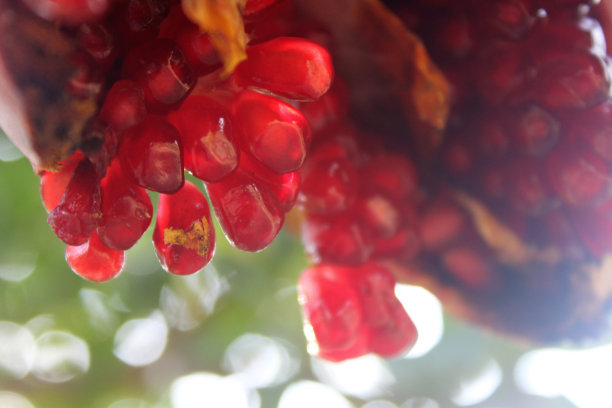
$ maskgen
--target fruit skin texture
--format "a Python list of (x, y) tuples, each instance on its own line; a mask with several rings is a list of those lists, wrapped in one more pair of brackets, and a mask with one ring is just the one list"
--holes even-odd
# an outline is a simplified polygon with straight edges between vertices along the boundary
[(120, 274), (123, 268), (125, 260), (124, 252), (109, 248), (102, 243), (95, 231), (88, 241), (81, 245), (75, 246), (67, 245), (65, 251), (66, 261), (74, 272), (84, 278), (96, 282), (103, 282), (112, 279)]
[(417, 338), (416, 328), (399, 301), (394, 294), (395, 280), (387, 268), (373, 261), (357, 266), (342, 266), (323, 263), (304, 270), (298, 284), (299, 299), (303, 309), (306, 335), (309, 342), (309, 351), (319, 357), (332, 361), (339, 361), (360, 356), (368, 352), (373, 352), (385, 357), (393, 357), (408, 351), (414, 344)]
[(204, 195), (193, 183), (186, 181), (182, 188), (174, 194), (160, 194), (155, 227), (153, 235), (153, 242), (157, 256), (163, 268), (172, 274), (185, 275), (197, 272), (210, 262), (215, 250), (215, 234), (208, 204)]
[(74, 245), (80, 245), (85, 243), (96, 228), (101, 218), (100, 206), (101, 202), (100, 187), (97, 174), (91, 162), (85, 158), (78, 164), (62, 198), (59, 204), (49, 214), (47, 221), (58, 237), (67, 244)]

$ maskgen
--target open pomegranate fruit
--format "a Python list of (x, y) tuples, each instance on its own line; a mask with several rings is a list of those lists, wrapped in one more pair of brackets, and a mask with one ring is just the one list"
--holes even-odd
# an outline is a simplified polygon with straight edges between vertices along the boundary
[[(423, 0), (379, 2), (375, 0), (234, 0), (223, 2), (208, 0), (0, 0), (0, 125), (41, 175), (41, 194), (51, 228), (66, 245), (66, 261), (76, 273), (95, 282), (115, 278), (123, 268), (124, 252), (136, 243), (154, 220), (153, 244), (162, 267), (180, 276), (197, 272), (213, 258), (216, 238), (211, 215), (216, 217), (226, 238), (238, 249), (257, 252), (274, 241), (289, 211), (299, 212), (302, 241), (313, 265), (304, 271), (297, 285), (311, 352), (334, 362), (372, 352), (389, 357), (405, 352), (416, 340), (416, 328), (393, 293), (396, 281), (415, 283), (434, 291), (454, 314), (517, 338), (541, 342), (598, 339), (609, 329), (612, 295), (612, 68), (605, 41), (611, 35), (609, 4), (574, 0)], [(200, 187), (185, 179), (185, 170), (204, 182)], [(158, 201), (156, 214), (148, 190)]]

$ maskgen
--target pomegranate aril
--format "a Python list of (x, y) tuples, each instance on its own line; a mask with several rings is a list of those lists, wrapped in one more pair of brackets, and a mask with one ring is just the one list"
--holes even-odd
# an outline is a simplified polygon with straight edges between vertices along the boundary
[(159, 37), (173, 40), (181, 49), (197, 74), (202, 75), (207, 74), (216, 69), (221, 67), (221, 61), (210, 39), (209, 35), (201, 31), (199, 27), (187, 18), (184, 14), (180, 5), (173, 8), (168, 16), (161, 25)]
[(79, 163), (84, 157), (82, 151), (77, 151), (67, 160), (58, 164), (62, 167), (58, 172), (46, 171), (41, 174), (40, 192), (42, 201), (45, 208), (48, 212), (52, 211), (60, 202), (71, 179), (75, 169)]
[(98, 62), (103, 70), (110, 68), (116, 56), (115, 38), (109, 29), (104, 25), (100, 23), (94, 23), (90, 24), (83, 24), (78, 27), (78, 40), (79, 46), (83, 49)]
[(83, 159), (76, 167), (70, 181), (60, 202), (49, 214), (47, 221), (57, 236), (66, 243), (72, 245), (81, 245), (87, 241), (96, 228), (101, 218), (100, 205), (100, 186), (98, 176), (92, 163), (87, 159)]
[(367, 353), (368, 349), (366, 333), (363, 329), (363, 311), (356, 291), (350, 281), (352, 269), (340, 266), (324, 265), (318, 265), (309, 268), (302, 272), (298, 285), (299, 300), (301, 304), (305, 322), (305, 331), (307, 339), (310, 343), (308, 349), (311, 353), (331, 361), (339, 361), (360, 356)]
[(381, 237), (384, 238), (389, 237), (395, 234), (399, 227), (401, 217), (399, 208), (395, 203), (383, 194), (375, 193), (360, 195), (355, 204), (356, 215), (373, 234), (377, 238)]
[(137, 32), (152, 28), (158, 26), (169, 12), (169, 2), (166, 0), (129, 0), (127, 7), (127, 12), (126, 17), (128, 24), (132, 31)]
[(169, 119), (177, 128), (181, 135), (184, 151), (185, 168), (198, 178), (208, 182), (215, 182), (222, 179), (235, 170), (239, 161), (239, 150), (235, 140), (230, 112), (223, 105), (204, 95), (192, 95), (186, 99), (179, 109), (169, 114)]
[(118, 136), (113, 126), (101, 119), (96, 118), (89, 122), (83, 131), (80, 149), (87, 155), (89, 159), (94, 165), (99, 176), (103, 177), (109, 164), (117, 154), (118, 144)]
[(238, 249), (254, 252), (265, 249), (277, 236), (284, 221), (284, 214), (279, 202), (272, 192), (263, 185), (247, 174), (239, 170), (219, 182), (213, 183), (206, 183), (206, 188), (217, 218), (229, 242)]
[(450, 202), (441, 202), (431, 205), (419, 218), (419, 222), (418, 229), (420, 238), (425, 248), (432, 250), (438, 250), (461, 237), (461, 233), (467, 225), (467, 220), (464, 212), (456, 205)]
[(252, 46), (247, 49), (248, 59), (238, 66), (235, 73), (238, 80), (245, 85), (265, 89), (280, 96), (296, 100), (314, 100), (325, 94), (330, 87), (333, 79), (333, 68), (329, 53), (322, 47), (312, 42), (300, 38), (280, 37), (263, 43)]
[(173, 194), (160, 194), (155, 227), (153, 235), (153, 242), (157, 256), (163, 268), (172, 274), (185, 275), (195, 273), (209, 263), (213, 256), (215, 249), (215, 235), (208, 204), (204, 195), (197, 187), (187, 180), (183, 187), (177, 192)]
[(298, 171), (279, 174), (272, 171), (256, 159), (243, 152), (240, 159), (240, 169), (248, 174), (270, 190), (276, 196), (283, 211), (287, 212), (292, 209), (297, 199), (301, 184), (301, 177)]
[(366, 261), (373, 252), (373, 240), (368, 229), (362, 225), (357, 214), (351, 211), (346, 211), (340, 214), (328, 215), (321, 215), (311, 214), (307, 216), (302, 225), (302, 240), (306, 251), (313, 259), (315, 263), (326, 262), (341, 264), (357, 265)]
[(52, 21), (58, 21), (72, 25), (77, 25), (83, 23), (94, 21), (102, 17), (109, 7), (112, 1), (108, 0), (22, 0), (34, 13), (47, 20)]
[(493, 283), (494, 269), (491, 263), (479, 252), (469, 245), (453, 247), (443, 252), (441, 259), (446, 271), (461, 284), (472, 290), (482, 290), (488, 287)]
[(91, 236), (88, 241), (80, 245), (76, 246), (67, 245), (65, 251), (65, 257), (68, 264), (75, 273), (84, 278), (96, 282), (103, 282), (114, 278), (121, 272), (124, 266), (125, 258), (124, 252), (109, 248), (102, 243), (95, 232)]
[(96, 61), (90, 56), (83, 52), (77, 52), (72, 56), (71, 61), (75, 69), (73, 74), (68, 80), (66, 85), (71, 95), (78, 99), (87, 99), (96, 98), (100, 92), (104, 81), (102, 74)]
[(356, 199), (358, 187), (358, 173), (352, 163), (343, 157), (328, 157), (314, 153), (309, 156), (301, 170), (302, 184), (298, 197), (298, 201), (303, 208), (309, 212), (328, 214), (340, 212), (350, 207)]
[(417, 171), (414, 165), (408, 158), (399, 155), (385, 154), (376, 156), (360, 169), (360, 187), (362, 191), (374, 193), (379, 192), (399, 202), (403, 202), (407, 199), (415, 196), (418, 192), (418, 176)]
[(535, 215), (541, 214), (554, 207), (555, 203), (554, 194), (551, 190), (546, 178), (543, 166), (533, 162), (519, 161), (508, 167), (505, 179), (507, 183), (507, 194), (512, 205), (518, 210), (528, 214)]
[(116, 159), (107, 171), (106, 177), (101, 180), (102, 202), (102, 219), (97, 229), (98, 238), (107, 246), (117, 250), (127, 250), (135, 244), (149, 226), (152, 218), (153, 210), (152, 203), (146, 190), (128, 181), (123, 174), (119, 163)]
[(279, 99), (252, 91), (246, 90), (239, 94), (232, 107), (234, 119), (241, 137), (241, 146), (264, 164), (274, 171), (281, 174), (297, 170), (304, 162), (311, 138), (310, 127), (303, 115), (296, 109)]
[(321, 130), (335, 123), (342, 123), (348, 114), (348, 91), (346, 83), (336, 77), (329, 91), (315, 101), (299, 103), (299, 108), (308, 121), (313, 132)]
[(121, 80), (114, 83), (106, 97), (100, 112), (100, 118), (104, 120), (114, 127), (119, 132), (124, 130), (141, 122), (147, 116), (147, 110), (145, 104), (145, 97), (144, 92), (140, 86), (135, 82), (130, 80)]
[(364, 324), (368, 327), (369, 347), (371, 351), (385, 357), (393, 357), (409, 350), (417, 340), (417, 334), (416, 327), (395, 295), (395, 280), (388, 269), (375, 262), (369, 262), (355, 269), (353, 276), (358, 295), (362, 304)]
[(124, 174), (130, 181), (147, 189), (167, 194), (174, 193), (182, 187), (184, 180), (182, 143), (178, 132), (175, 127), (163, 118), (155, 116), (148, 116), (143, 122), (127, 130), (123, 135), (118, 154)]
[(181, 102), (187, 95), (195, 83), (195, 77), (187, 59), (179, 47), (172, 41), (168, 39), (157, 39), (141, 45), (130, 51), (122, 67), (122, 74), (124, 78), (136, 81), (144, 90), (148, 108), (157, 111), (165, 111)]
[(566, 203), (572, 205), (584, 205), (592, 202), (605, 193), (610, 184), (610, 179), (608, 175), (605, 161), (595, 154), (571, 145), (563, 145), (552, 152), (547, 161), (548, 179), (559, 197)]
[(549, 113), (536, 105), (530, 105), (519, 111), (516, 116), (514, 130), (514, 137), (517, 141), (522, 151), (531, 156), (542, 156), (550, 152), (556, 144), (559, 138), (560, 125), (558, 121)]

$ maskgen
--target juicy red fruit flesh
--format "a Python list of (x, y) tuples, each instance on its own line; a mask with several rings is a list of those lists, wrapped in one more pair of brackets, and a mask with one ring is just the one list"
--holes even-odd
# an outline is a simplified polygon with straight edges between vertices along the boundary
[(215, 248), (215, 235), (208, 204), (204, 195), (195, 185), (187, 181), (179, 191), (171, 195), (164, 194), (160, 195), (155, 227), (153, 235), (153, 242), (157, 256), (164, 269), (171, 273), (179, 275), (185, 275), (197, 272), (211, 261)]
[(97, 231), (99, 238), (106, 246), (118, 250), (127, 250), (137, 242), (150, 224), (153, 212), (152, 203), (146, 190), (132, 183), (125, 178), (118, 161), (114, 161), (107, 171), (106, 177), (101, 181), (102, 197), (102, 219)]
[(109, 248), (102, 243), (95, 232), (94, 232), (88, 241), (80, 245), (76, 246), (67, 245), (65, 251), (66, 261), (75, 273), (86, 279), (97, 282), (103, 282), (111, 279), (115, 277), (122, 271), (125, 260), (124, 252)]
[(184, 183), (183, 158), (183, 151), (180, 135), (174, 126), (162, 117), (148, 116), (142, 123), (127, 130), (123, 135), (118, 154), (123, 171), (126, 177), (135, 184), (150, 190), (168, 194), (178, 191)]
[(88, 159), (83, 159), (77, 166), (60, 202), (49, 214), (47, 221), (57, 236), (66, 243), (72, 245), (80, 245), (85, 243), (96, 228), (101, 218), (100, 205), (100, 186), (97, 174), (94, 167)]

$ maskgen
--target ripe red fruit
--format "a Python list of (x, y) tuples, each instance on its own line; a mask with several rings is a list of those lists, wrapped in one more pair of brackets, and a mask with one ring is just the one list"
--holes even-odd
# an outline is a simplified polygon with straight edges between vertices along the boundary
[(234, 137), (232, 121), (228, 109), (214, 100), (204, 95), (191, 95), (184, 102), (179, 109), (169, 115), (170, 120), (180, 132), (183, 145), (185, 169), (191, 172), (195, 177), (208, 182), (215, 182), (221, 180), (233, 171), (237, 167), (239, 160), (239, 150)]
[(153, 212), (152, 203), (146, 190), (130, 182), (123, 174), (119, 163), (116, 159), (107, 171), (106, 177), (101, 180), (102, 202), (102, 219), (97, 230), (99, 238), (106, 246), (118, 250), (127, 250), (137, 242), (150, 224)]
[(392, 357), (407, 351), (415, 343), (417, 336), (416, 329), (403, 307), (394, 294), (395, 280), (386, 268), (376, 262), (369, 262), (362, 265), (352, 267), (322, 264), (306, 269), (300, 277), (298, 287), (300, 302), (303, 308), (306, 335), (309, 341), (309, 351), (317, 356), (333, 361), (338, 361), (359, 356), (369, 352), (374, 352), (386, 357)]
[(227, 238), (233, 246), (242, 250), (254, 252), (262, 250), (272, 242), (280, 230), (284, 221), (284, 214), (279, 202), (275, 195), (263, 185), (243, 171), (237, 171), (219, 182), (213, 183), (206, 183), (206, 188), (217, 218)]
[(136, 82), (128, 80), (120, 80), (113, 84), (106, 97), (100, 112), (100, 118), (104, 120), (114, 127), (118, 131), (122, 131), (141, 122), (145, 118), (147, 114), (144, 91)]
[(100, 206), (100, 188), (98, 176), (92, 163), (86, 157), (78, 164), (59, 204), (49, 214), (47, 221), (57, 236), (66, 243), (72, 245), (80, 245), (86, 242), (99, 223), (101, 217)]
[(53, 210), (60, 202), (69, 183), (76, 167), (83, 158), (82, 152), (77, 151), (67, 160), (60, 163), (61, 169), (56, 172), (46, 171), (41, 175), (40, 192), (44, 207), (49, 212)]
[(168, 194), (178, 191), (184, 183), (183, 158), (183, 152), (181, 138), (175, 127), (162, 117), (148, 116), (142, 123), (129, 129), (125, 132), (121, 141), (118, 154), (124, 174), (130, 181), (147, 189)]
[(112, 249), (105, 246), (94, 231), (88, 241), (80, 245), (76, 246), (67, 245), (65, 251), (65, 257), (68, 264), (75, 273), (86, 279), (97, 282), (103, 282), (111, 279), (117, 276), (123, 269), (125, 259), (124, 252)]
[(382, 193), (398, 202), (403, 202), (411, 196), (415, 196), (418, 191), (418, 178), (417, 171), (413, 163), (408, 158), (398, 155), (382, 154), (376, 156), (360, 169), (359, 175), (360, 181), (360, 188), (365, 192), (378, 192)]
[(187, 95), (195, 83), (195, 78), (192, 69), (180, 48), (172, 41), (168, 39), (158, 39), (145, 43), (130, 51), (122, 67), (122, 74), (124, 78), (134, 80), (141, 86), (145, 93), (148, 108), (155, 111), (165, 111), (181, 102)]
[(302, 114), (290, 105), (277, 98), (251, 91), (245, 89), (237, 98), (232, 105), (234, 121), (237, 125), (241, 140), (241, 146), (269, 168), (280, 174), (289, 172), (299, 169), (304, 162), (311, 139), (310, 126)]
[(177, 192), (173, 194), (160, 194), (155, 227), (153, 235), (153, 242), (157, 256), (163, 268), (172, 274), (185, 275), (197, 272), (210, 262), (215, 250), (215, 234), (208, 204), (204, 195), (197, 187), (187, 180), (183, 187)]
[(247, 49), (248, 58), (236, 68), (236, 77), (243, 85), (266, 89), (282, 97), (297, 100), (314, 100), (325, 94), (332, 84), (333, 76), (333, 67), (329, 53), (324, 48), (317, 44), (300, 38), (279, 37), (272, 40), (252, 46)]
[(54, 21), (59, 21), (73, 25), (92, 21), (103, 15), (109, 7), (109, 0), (22, 0), (34, 13), (47, 20)]

